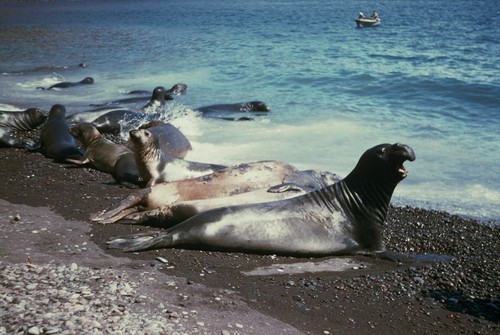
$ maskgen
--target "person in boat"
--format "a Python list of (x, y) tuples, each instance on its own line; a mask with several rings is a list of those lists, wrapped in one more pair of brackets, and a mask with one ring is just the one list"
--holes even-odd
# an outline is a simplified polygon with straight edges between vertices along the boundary
[(377, 12), (375, 11), (373, 11), (370, 17), (370, 18), (375, 20), (379, 19), (379, 16)]
[(364, 19), (365, 17), (363, 12), (359, 12), (358, 19)]

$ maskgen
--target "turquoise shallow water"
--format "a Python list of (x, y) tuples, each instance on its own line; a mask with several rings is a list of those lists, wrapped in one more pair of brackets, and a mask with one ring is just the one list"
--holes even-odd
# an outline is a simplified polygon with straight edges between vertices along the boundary
[[(35, 107), (48, 109), (55, 103), (65, 104), (70, 112), (85, 110), (89, 104), (123, 97), (124, 92), (134, 89), (152, 89), (159, 84), (168, 87), (179, 81), (188, 84), (188, 93), (167, 106), (177, 125), (192, 139), (195, 148), (188, 159), (230, 164), (239, 162), (266, 159), (282, 159), (303, 168), (326, 169), (346, 176), (365, 149), (384, 142), (401, 142), (411, 145), (417, 153), (417, 161), (406, 164), (411, 174), (396, 190), (392, 202), (442, 210), (486, 220), (500, 220), (500, 184), (498, 159), (500, 148), (500, 2), (456, 0), (376, 1), (352, 1), (344, 0), (322, 1), (221, 1), (186, 0), (182, 1), (104, 1), (1, 2), (0, 8), (0, 109)], [(193, 114), (179, 112), (210, 104), (240, 102), (260, 99), (270, 105), (271, 113), (252, 122), (230, 122), (202, 119)], [(63, 80), (76, 81), (93, 76), (97, 82), (89, 87), (60, 91), (42, 91), (34, 89)], [(360, 10), (366, 13), (377, 8), (383, 22), (378, 28), (356, 29), (354, 19)], [(65, 70), (27, 71), (41, 66), (70, 66)], [(85, 69), (75, 67), (81, 61), (89, 64)]]

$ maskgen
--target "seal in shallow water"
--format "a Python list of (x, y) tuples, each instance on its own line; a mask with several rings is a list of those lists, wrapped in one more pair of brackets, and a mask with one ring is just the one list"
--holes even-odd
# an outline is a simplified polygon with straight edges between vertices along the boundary
[(114, 239), (107, 243), (112, 247), (132, 251), (180, 246), (189, 246), (195, 248), (222, 250), (233, 250), (262, 253), (275, 253), (288, 255), (315, 256), (384, 251), (381, 226), (385, 219), (392, 194), (397, 184), (407, 176), (407, 172), (403, 165), (404, 160), (415, 160), (415, 153), (409, 146), (398, 144), (381, 144), (370, 149), (365, 152), (352, 172), (344, 179), (330, 186), (295, 198), (267, 203), (219, 208), (201, 213), (163, 232), (137, 234)]
[[(222, 198), (229, 198), (235, 195), (269, 188), (276, 185), (285, 183), (289, 184), (300, 185), (306, 188), (320, 188), (337, 180), (336, 176), (330, 173), (317, 175), (313, 172), (301, 171), (290, 164), (278, 161), (258, 161), (260, 162), (245, 163), (229, 167), (211, 174), (196, 178), (167, 183), (161, 183), (136, 192), (127, 197), (117, 204), (98, 214), (93, 216), (91, 220), (102, 223), (113, 223), (124, 217), (138, 213), (145, 214), (138, 220), (145, 219), (149, 216), (148, 212), (160, 209), (160, 213), (152, 212), (152, 218), (158, 214), (162, 217), (168, 216), (169, 221), (178, 222), (196, 214), (196, 208), (189, 206), (182, 206), (184, 202), (195, 200)], [(181, 206), (176, 207), (176, 203)]]
[(247, 116), (241, 117), (241, 113), (265, 114), (270, 111), (269, 107), (263, 102), (259, 101), (252, 101), (248, 102), (228, 104), (219, 104), (200, 107), (195, 109), (196, 111), (200, 113), (205, 117), (216, 118), (233, 121), (242, 121), (253, 120), (253, 118)]
[(80, 159), (73, 159), (69, 158), (65, 160), (78, 165), (91, 164), (100, 171), (111, 174), (116, 181), (120, 183), (129, 182), (136, 185), (139, 184), (139, 173), (135, 162), (134, 153), (123, 145), (117, 144), (103, 137), (95, 127), (88, 123), (82, 123), (70, 129), (71, 134), (79, 141), (80, 141), (85, 149), (85, 155)]
[(226, 166), (204, 163), (188, 161), (174, 157), (167, 152), (162, 151), (160, 143), (160, 138), (158, 134), (147, 129), (138, 129), (130, 131), (130, 138), (134, 146), (134, 150), (136, 162), (140, 175), (147, 184), (148, 187), (153, 186), (158, 183), (169, 182), (198, 177), (204, 175), (226, 168)]
[(23, 111), (0, 111), (0, 144), (6, 146), (10, 147), (29, 148), (29, 145), (22, 141), (12, 136), (11, 131), (29, 131), (35, 129), (45, 122), (48, 116), (48, 113), (37, 108), (30, 108)]
[(75, 140), (69, 131), (69, 127), (65, 118), (66, 108), (62, 105), (57, 104), (52, 106), (47, 120), (42, 130), (38, 146), (41, 152), (47, 157), (61, 162), (65, 162), (67, 158), (80, 159), (83, 155), (80, 149), (76, 145)]
[(83, 85), (87, 85), (94, 84), (94, 79), (91, 77), (87, 77), (82, 80), (78, 82), (63, 82), (57, 83), (47, 88), (39, 87), (37, 87), (37, 89), (50, 90), (54, 88), (66, 88)]

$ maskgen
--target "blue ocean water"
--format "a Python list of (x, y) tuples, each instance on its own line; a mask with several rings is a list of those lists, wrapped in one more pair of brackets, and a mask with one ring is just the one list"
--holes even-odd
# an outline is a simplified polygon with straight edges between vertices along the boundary
[[(188, 92), (167, 105), (167, 112), (193, 142), (194, 149), (187, 159), (227, 164), (267, 159), (285, 160), (301, 168), (329, 170), (342, 175), (349, 173), (365, 150), (379, 143), (402, 142), (414, 147), (417, 161), (405, 163), (410, 175), (395, 190), (392, 203), (442, 210), (484, 220), (500, 220), (500, 26), (500, 0), (413, 0), (360, 1), (342, 0), (280, 0), (86, 1), (0, 2), (0, 109), (36, 107), (48, 109), (55, 103), (65, 104), (71, 113), (87, 109), (90, 104), (124, 97), (124, 92), (135, 89), (151, 89), (160, 85), (168, 87), (180, 81), (188, 85)], [(250, 122), (232, 122), (202, 118), (190, 111), (201, 105), (263, 100), (273, 111)], [(47, 86), (59, 81), (78, 81), (87, 76), (93, 76), (96, 82), (93, 86), (56, 91), (35, 90), (37, 86)], [(354, 20), (360, 10), (368, 14), (376, 8), (383, 22), (376, 28), (356, 29)], [(48, 71), (27, 71), (43, 66), (68, 66)], [(81, 61), (89, 65), (85, 68), (76, 67)]]

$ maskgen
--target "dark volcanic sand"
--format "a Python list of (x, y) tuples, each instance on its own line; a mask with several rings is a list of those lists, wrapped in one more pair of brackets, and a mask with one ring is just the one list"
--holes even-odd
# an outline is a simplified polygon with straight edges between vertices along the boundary
[[(500, 230), (492, 227), (492, 223), (481, 223), (440, 212), (403, 207), (390, 209), (384, 235), (388, 249), (405, 253), (429, 253), (451, 255), (455, 260), (443, 262), (401, 264), (362, 256), (345, 257), (363, 265), (340, 272), (326, 272), (249, 276), (242, 273), (263, 266), (275, 264), (323, 261), (329, 258), (307, 259), (288, 257), (173, 249), (128, 254), (104, 248), (108, 237), (152, 229), (148, 227), (119, 224), (108, 225), (91, 224), (91, 239), (101, 248), (101, 252), (130, 260), (130, 269), (141, 266), (177, 277), (188, 286), (200, 284), (214, 290), (231, 290), (252, 309), (279, 320), (309, 334), (500, 334), (499, 278)], [(37, 153), (29, 153), (22, 149), (0, 148), (0, 198), (14, 204), (23, 204), (34, 207), (47, 207), (67, 220), (88, 221), (89, 216), (110, 206), (133, 191), (115, 184), (111, 176), (88, 168), (76, 168), (53, 162)], [(65, 265), (68, 261), (54, 253), (51, 261)], [(13, 218), (2, 216), (0, 226), (12, 225)], [(159, 256), (168, 259), (171, 269), (154, 259)], [(54, 247), (49, 243), (38, 245), (49, 254)], [(205, 328), (207, 334), (220, 334), (222, 330)], [(10, 247), (13, 251), (21, 241), (9, 240)], [(237, 333), (245, 334), (251, 325), (244, 325), (248, 328), (238, 329)], [(182, 301), (169, 302), (182, 307)], [(86, 264), (92, 264), (93, 259), (85, 259)], [(102, 266), (96, 258), (95, 267)], [(24, 214), (20, 212), (21, 221)]]

